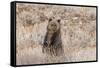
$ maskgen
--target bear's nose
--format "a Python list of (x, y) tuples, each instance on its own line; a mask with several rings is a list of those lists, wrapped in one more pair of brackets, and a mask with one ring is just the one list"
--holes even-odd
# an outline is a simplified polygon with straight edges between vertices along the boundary
[(56, 24), (51, 24), (51, 26), (56, 26)]

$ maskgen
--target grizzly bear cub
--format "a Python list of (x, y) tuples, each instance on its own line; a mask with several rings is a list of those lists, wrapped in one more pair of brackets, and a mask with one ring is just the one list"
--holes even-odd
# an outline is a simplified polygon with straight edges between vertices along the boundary
[(45, 37), (44, 40), (43, 46), (42, 49), (43, 53), (45, 53), (52, 56), (61, 56), (63, 53), (63, 48), (61, 38), (60, 25), (60, 19), (56, 19), (52, 18), (54, 19), (50, 18), (48, 22), (47, 28), (47, 32)]

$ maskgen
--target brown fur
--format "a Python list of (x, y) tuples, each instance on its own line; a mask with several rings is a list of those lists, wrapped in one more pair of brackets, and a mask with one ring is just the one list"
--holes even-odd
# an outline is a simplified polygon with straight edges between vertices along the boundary
[(50, 54), (48, 55), (55, 56), (59, 56), (63, 54), (63, 49), (61, 40), (60, 27), (60, 20), (58, 19), (59, 20), (53, 19), (49, 19), (49, 22), (47, 27), (47, 31), (44, 41), (43, 46), (42, 50), (43, 48), (43, 53)]

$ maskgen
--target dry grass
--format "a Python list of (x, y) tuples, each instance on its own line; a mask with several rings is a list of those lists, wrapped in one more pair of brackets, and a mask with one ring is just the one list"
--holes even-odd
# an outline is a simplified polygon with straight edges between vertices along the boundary
[[(16, 33), (17, 39), (17, 65), (34, 64), (55, 63), (66, 62), (89, 61), (96, 60), (96, 8), (88, 7), (84, 7), (60, 6), (45, 5), (29, 4), (19, 4), (21, 3), (17, 4), (17, 9), (16, 7), (17, 15), (17, 35)], [(64, 49), (64, 56), (58, 56), (60, 57), (54, 56), (52, 57), (43, 53), (42, 52), (42, 46), (45, 35), (47, 31), (46, 29), (48, 24), (48, 19), (53, 16), (54, 16), (61, 19), (61, 37)]]

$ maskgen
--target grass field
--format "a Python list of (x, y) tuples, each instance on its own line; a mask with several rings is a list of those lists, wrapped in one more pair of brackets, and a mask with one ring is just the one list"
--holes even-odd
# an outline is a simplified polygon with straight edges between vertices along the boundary
[[(36, 64), (54, 63), (69, 62), (87, 61), (91, 61), (96, 60), (96, 8), (94, 7), (85, 7), (67, 6), (63, 6), (53, 5), (55, 6), (50, 5), (46, 5), (30, 4), (22, 4), (18, 3), (16, 9), (17, 17), (16, 21), (17, 21), (16, 27), (17, 35), (16, 33), (17, 41), (17, 54), (16, 52), (17, 65), (21, 65)], [(46, 54), (42, 53), (42, 48), (44, 40), (44, 38), (46, 34), (47, 31), (48, 19), (53, 16), (56, 18), (59, 18), (61, 21), (61, 37), (64, 51), (64, 55), (62, 56), (54, 56), (52, 57)]]

